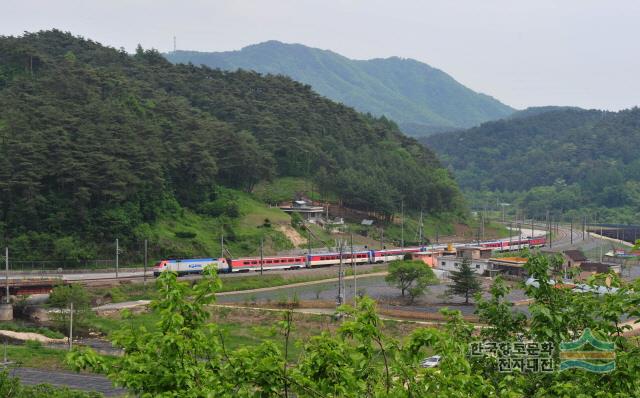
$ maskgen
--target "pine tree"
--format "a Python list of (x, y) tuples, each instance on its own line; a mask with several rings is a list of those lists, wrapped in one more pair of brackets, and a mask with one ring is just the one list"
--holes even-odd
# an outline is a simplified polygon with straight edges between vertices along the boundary
[(459, 271), (450, 271), (450, 278), (454, 283), (449, 287), (448, 292), (451, 294), (463, 296), (465, 297), (465, 304), (469, 304), (469, 297), (481, 290), (481, 285), (476, 273), (471, 268), (469, 259), (464, 259), (462, 263)]

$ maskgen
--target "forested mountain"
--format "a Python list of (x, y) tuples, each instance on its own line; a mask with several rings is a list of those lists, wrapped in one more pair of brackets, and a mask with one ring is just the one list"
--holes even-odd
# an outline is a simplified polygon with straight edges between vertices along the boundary
[(513, 109), (486, 95), (477, 93), (464, 86), (445, 73), (426, 64), (414, 60), (395, 57), (385, 59), (353, 60), (330, 51), (307, 47), (299, 44), (285, 44), (275, 40), (246, 47), (239, 51), (213, 52), (178, 51), (164, 54), (173, 63), (190, 63), (228, 70), (253, 70), (263, 73), (285, 75), (303, 83), (311, 85), (315, 91), (333, 100), (352, 106), (362, 112), (368, 112), (378, 116), (383, 115), (398, 122), (402, 130), (409, 135), (418, 136), (465, 127), (471, 127), (486, 121), (502, 118), (512, 113)]
[(406, 206), (436, 212), (461, 210), (458, 188), (430, 150), (404, 135), (387, 119), (370, 117), (319, 96), (308, 87), (282, 76), (264, 76), (248, 71), (228, 72), (202, 67), (171, 64), (156, 51), (140, 49), (133, 55), (55, 30), (0, 39), (0, 234), (5, 242), (38, 242), (39, 247), (48, 247), (59, 238), (70, 236), (80, 242), (100, 242), (143, 234), (139, 226), (152, 224), (159, 218), (185, 208), (205, 214), (220, 214), (217, 187), (228, 187), (250, 192), (257, 182), (277, 176), (308, 176), (315, 179), (320, 189), (331, 192), (353, 207), (391, 214), (403, 198)]
[[(640, 109), (636, 108), (615, 113), (595, 110), (583, 110), (576, 108), (560, 108), (542, 112), (533, 112), (531, 116), (522, 115), (514, 118), (486, 123), (478, 127), (453, 133), (435, 135), (424, 140), (440, 155), (443, 162), (454, 171), (461, 186), (468, 191), (479, 192), (494, 191), (513, 198), (521, 206), (539, 215), (548, 210), (590, 210), (594, 214), (598, 209), (612, 217), (635, 217), (640, 208), (640, 153), (637, 149), (640, 145)], [(615, 209), (622, 210), (615, 213), (605, 209)]]

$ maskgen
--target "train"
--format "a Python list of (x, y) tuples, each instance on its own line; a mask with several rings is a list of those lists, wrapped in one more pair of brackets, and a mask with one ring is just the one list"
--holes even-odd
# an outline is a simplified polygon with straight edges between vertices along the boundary
[[(160, 260), (153, 268), (154, 276), (159, 276), (162, 271), (173, 271), (179, 275), (200, 274), (206, 266), (211, 266), (221, 273), (258, 271), (263, 270), (286, 270), (330, 266), (339, 264), (341, 257), (344, 264), (358, 264), (381, 263), (403, 259), (407, 254), (423, 252), (431, 250), (445, 249), (447, 245), (436, 245), (434, 246), (421, 246), (389, 249), (367, 250), (340, 253), (334, 252), (276, 256), (258, 257), (224, 258), (172, 259)], [(521, 239), (480, 242), (477, 246), (499, 251), (520, 250), (526, 248), (538, 248), (546, 245), (546, 237), (528, 237)]]

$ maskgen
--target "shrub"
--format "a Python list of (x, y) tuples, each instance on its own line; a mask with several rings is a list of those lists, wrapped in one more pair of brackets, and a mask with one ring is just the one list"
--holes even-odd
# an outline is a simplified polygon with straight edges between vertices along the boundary
[(291, 216), (291, 226), (297, 229), (302, 227), (303, 224), (303, 220), (300, 214), (296, 212), (292, 212), (290, 216)]
[(79, 284), (71, 284), (69, 285), (63, 285), (55, 287), (49, 297), (49, 305), (60, 309), (53, 318), (56, 328), (61, 331), (68, 330), (70, 314), (69, 308), (73, 302), (74, 329), (80, 334), (85, 331), (87, 317), (90, 312), (90, 298), (85, 288)]
[(178, 238), (188, 239), (192, 239), (196, 237), (197, 235), (198, 234), (190, 231), (176, 231), (174, 235)]
[(28, 340), (25, 342), (25, 346), (30, 349), (37, 350), (41, 349), (42, 348), (42, 344), (40, 341), (34, 340)]
[(209, 216), (214, 217), (226, 216), (232, 218), (236, 218), (240, 216), (240, 212), (238, 203), (236, 197), (227, 196), (223, 196), (225, 197), (220, 197), (212, 201), (205, 202), (198, 206), (198, 212)]

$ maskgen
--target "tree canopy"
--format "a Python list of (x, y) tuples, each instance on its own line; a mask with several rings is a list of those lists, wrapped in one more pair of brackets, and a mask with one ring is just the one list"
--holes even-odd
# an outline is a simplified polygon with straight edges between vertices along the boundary
[(528, 210), (528, 214), (541, 217), (549, 210), (564, 211), (591, 208), (591, 213), (600, 212), (599, 218), (633, 218), (640, 209), (640, 158), (636, 149), (640, 143), (640, 109), (636, 108), (615, 112), (569, 108), (546, 108), (522, 113), (516, 117), (485, 123), (469, 130), (432, 136), (422, 141), (436, 150), (445, 164), (454, 172), (463, 190), (475, 192), (498, 192), (492, 197), (471, 194), (472, 199), (479, 206), (495, 204), (498, 195), (501, 202), (508, 201)]
[(385, 278), (387, 283), (396, 287), (401, 290), (401, 294), (404, 298), (405, 292), (409, 293), (412, 302), (418, 296), (423, 295), (428, 285), (437, 283), (437, 278), (431, 268), (421, 261), (417, 260), (397, 260), (390, 263), (388, 274)]
[(452, 283), (448, 289), (449, 294), (459, 295), (463, 296), (467, 305), (469, 302), (469, 298), (481, 290), (481, 285), (477, 275), (472, 269), (470, 260), (466, 258), (462, 261), (459, 271), (451, 271), (449, 276), (452, 282)]
[(403, 198), (406, 206), (433, 212), (462, 210), (459, 189), (431, 152), (401, 133), (392, 121), (365, 115), (321, 97), (308, 87), (283, 76), (266, 76), (246, 71), (228, 72), (190, 65), (172, 65), (156, 51), (138, 48), (134, 55), (56, 30), (0, 38), (0, 235), (14, 247), (35, 247), (45, 253), (54, 253), (54, 246), (69, 247), (63, 238), (86, 244), (136, 236), (142, 223), (150, 224), (182, 207), (199, 210), (217, 199), (217, 185), (250, 192), (257, 182), (277, 176), (301, 176), (314, 179), (321, 189), (335, 193), (346, 205), (387, 215), (394, 212)]

